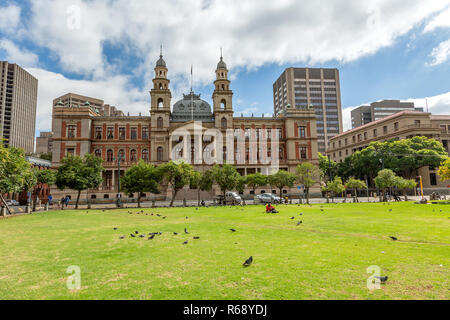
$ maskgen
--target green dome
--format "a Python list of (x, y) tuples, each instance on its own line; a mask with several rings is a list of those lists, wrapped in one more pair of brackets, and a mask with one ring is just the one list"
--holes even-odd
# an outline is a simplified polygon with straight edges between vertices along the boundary
[(213, 115), (211, 110), (211, 106), (205, 101), (200, 99), (200, 95), (197, 95), (192, 92), (187, 95), (183, 95), (183, 99), (175, 103), (173, 107), (172, 116), (172, 122), (184, 122), (191, 121), (193, 116), (195, 121), (209, 122), (213, 122)]
[(156, 66), (157, 67), (162, 67), (166, 68), (166, 62), (164, 60), (162, 55), (160, 55), (160, 59), (157, 61)]
[(217, 66), (217, 69), (227, 69), (227, 66), (225, 62), (224, 62), (222, 57), (221, 57), (219, 62)]

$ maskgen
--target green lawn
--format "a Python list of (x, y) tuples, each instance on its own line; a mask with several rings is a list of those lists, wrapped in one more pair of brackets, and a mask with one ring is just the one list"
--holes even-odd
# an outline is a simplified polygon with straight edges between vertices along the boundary
[[(334, 204), (319, 206), (278, 206), (280, 215), (265, 215), (263, 206), (203, 208), (145, 209), (146, 214), (128, 214), (128, 209), (104, 211), (58, 211), (0, 220), (0, 299), (335, 299), (449, 299), (450, 282), (450, 205), (416, 205), (411, 203), (387, 204)], [(367, 268), (376, 264), (390, 280), (379, 290), (369, 291), (366, 286)], [(81, 267), (81, 289), (73, 292), (66, 288), (67, 268), (73, 265)], [(129, 234), (137, 230), (142, 233), (163, 232), (153, 240), (131, 238)], [(241, 265), (250, 256), (254, 257), (254, 263), (246, 269)], [(400, 241), (392, 241), (388, 236), (396, 236)], [(299, 220), (304, 221), (301, 226), (296, 225)], [(185, 226), (191, 234), (184, 234)], [(168, 218), (157, 217), (156, 212)], [(236, 229), (237, 233), (231, 233), (230, 228)], [(127, 235), (124, 240), (118, 239), (122, 235)]]

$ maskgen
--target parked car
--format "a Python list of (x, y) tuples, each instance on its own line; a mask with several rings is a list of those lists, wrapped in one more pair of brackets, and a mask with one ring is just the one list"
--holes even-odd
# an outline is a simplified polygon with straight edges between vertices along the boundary
[(223, 195), (220, 195), (216, 197), (216, 201), (220, 204), (224, 204), (224, 205), (228, 204), (235, 205), (240, 205), (242, 202), (242, 198), (235, 192), (227, 192), (225, 196), (225, 200)]
[(282, 199), (279, 197), (271, 193), (265, 193), (263, 194), (257, 195), (255, 198), (255, 200), (261, 203), (267, 204), (268, 203), (281, 203)]
[(15, 200), (10, 200), (6, 201), (7, 205), (10, 206), (18, 206), (19, 204), (19, 202)]

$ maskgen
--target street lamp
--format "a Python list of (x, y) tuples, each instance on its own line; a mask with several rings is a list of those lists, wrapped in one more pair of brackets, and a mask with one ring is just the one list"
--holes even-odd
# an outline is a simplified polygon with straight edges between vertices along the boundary
[(120, 179), (121, 173), (120, 168), (120, 164), (123, 159), (123, 156), (121, 152), (119, 151), (117, 159), (113, 159), (118, 161), (118, 185), (117, 202), (117, 208), (121, 208), (121, 194)]

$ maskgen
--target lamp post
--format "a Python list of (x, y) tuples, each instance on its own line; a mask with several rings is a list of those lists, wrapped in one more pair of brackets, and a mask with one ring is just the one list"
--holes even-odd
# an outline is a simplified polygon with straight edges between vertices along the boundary
[(123, 158), (122, 153), (121, 155), (120, 150), (117, 158), (118, 164), (118, 185), (117, 202), (117, 208), (121, 208), (121, 197), (120, 176), (121, 176), (120, 165), (121, 161)]

